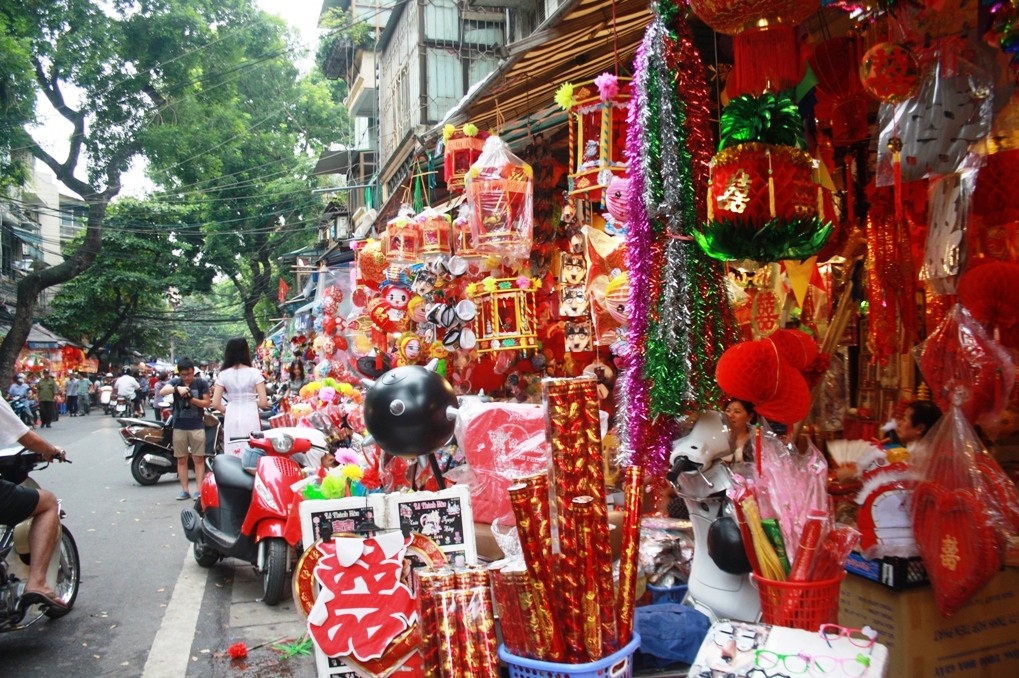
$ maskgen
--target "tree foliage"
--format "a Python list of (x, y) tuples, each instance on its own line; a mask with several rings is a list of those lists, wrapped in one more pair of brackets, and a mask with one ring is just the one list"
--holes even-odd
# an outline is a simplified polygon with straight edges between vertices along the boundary
[[(32, 272), (19, 281), (14, 325), (0, 346), (0, 381), (6, 382), (30, 328), (39, 294), (45, 289), (71, 280), (88, 268), (101, 249), (103, 227), (109, 202), (120, 192), (122, 176), (134, 156), (150, 151), (150, 138), (168, 123), (177, 121), (180, 109), (198, 95), (213, 93), (215, 84), (246, 67), (231, 37), (243, 34), (260, 17), (251, 0), (109, 0), (99, 3), (88, 0), (8, 0), (0, 5), (0, 26), (4, 27), (2, 93), (4, 123), (0, 125), (0, 151), (12, 156), (23, 148), (49, 167), (64, 186), (81, 196), (88, 205), (87, 226), (80, 246), (59, 265)], [(31, 112), (39, 95), (70, 127), (66, 152), (51, 152), (31, 133)]]

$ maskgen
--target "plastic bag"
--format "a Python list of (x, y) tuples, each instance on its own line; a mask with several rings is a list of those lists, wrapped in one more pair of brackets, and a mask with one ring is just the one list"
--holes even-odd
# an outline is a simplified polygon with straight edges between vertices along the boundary
[(923, 262), (918, 272), (919, 279), (926, 282), (934, 293), (941, 295), (955, 294), (959, 275), (963, 267), (964, 253), (963, 240), (968, 218), (970, 200), (975, 186), (976, 170), (966, 170), (960, 172), (931, 179), (928, 197), (928, 228)]
[(978, 167), (980, 163), (979, 155), (973, 152), (972, 145), (983, 140), (989, 134), (993, 112), (992, 101), (993, 81), (985, 71), (959, 59), (950, 74), (944, 64), (937, 61), (930, 67), (915, 97), (897, 104), (884, 104), (880, 107), (877, 175), (875, 183), (879, 186), (893, 185), (895, 180), (893, 153), (888, 147), (893, 138), (902, 142), (900, 161), (902, 180), (907, 182), (938, 174), (949, 174), (967, 166)]
[[(982, 445), (960, 408), (955, 403), (927, 436), (931, 438), (929, 454), (917, 460), (923, 479), (916, 487), (913, 496), (913, 524), (916, 541), (934, 590), (936, 603), (943, 616), (950, 617), (984, 587), (1001, 567), (1003, 555), (1002, 534), (1003, 519), (994, 496), (988, 490), (977, 460), (982, 451)], [(962, 395), (959, 391), (954, 397), (961, 403)]]
[(528, 260), (532, 244), (533, 220), (533, 169), (512, 152), (507, 144), (499, 136), (491, 136), (485, 142), (481, 155), (468, 172), (465, 181), (466, 200), (470, 210), (469, 220), (477, 249), (480, 253), (508, 258), (515, 261)]
[(820, 451), (811, 443), (805, 453), (801, 454), (770, 434), (762, 438), (760, 476), (757, 483), (757, 494), (762, 518), (778, 518), (786, 553), (791, 556), (797, 552), (801, 536), (811, 511), (827, 514), (829, 501), (827, 492), (828, 472), (827, 463)]
[(915, 351), (921, 373), (930, 387), (932, 400), (944, 411), (952, 405), (952, 397), (962, 389), (963, 402), (961, 409), (970, 423), (978, 423), (983, 415), (997, 416), (1006, 405), (1015, 382), (1015, 365), (1009, 353), (992, 339), (980, 323), (963, 307), (956, 305), (940, 325)]

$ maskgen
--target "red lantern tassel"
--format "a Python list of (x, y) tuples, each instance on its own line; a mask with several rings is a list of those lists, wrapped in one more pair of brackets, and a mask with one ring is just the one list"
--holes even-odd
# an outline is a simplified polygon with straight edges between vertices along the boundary
[(733, 37), (735, 63), (732, 75), (733, 91), (728, 92), (732, 98), (746, 93), (758, 95), (765, 91), (777, 92), (795, 86), (803, 77), (795, 25), (773, 24), (768, 26), (746, 29)]

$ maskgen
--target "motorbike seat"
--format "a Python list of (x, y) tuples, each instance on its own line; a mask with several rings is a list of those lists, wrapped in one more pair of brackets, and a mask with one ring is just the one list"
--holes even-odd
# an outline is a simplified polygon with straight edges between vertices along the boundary
[(213, 471), (217, 484), (223, 487), (242, 489), (250, 492), (254, 486), (254, 476), (245, 471), (242, 466), (240, 458), (232, 455), (220, 455), (213, 466)]

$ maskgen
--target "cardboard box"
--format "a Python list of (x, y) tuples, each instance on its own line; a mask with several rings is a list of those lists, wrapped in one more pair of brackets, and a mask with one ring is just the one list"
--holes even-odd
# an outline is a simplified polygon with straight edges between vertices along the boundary
[(941, 616), (935, 603), (933, 589), (928, 587), (897, 591), (849, 574), (841, 587), (840, 624), (850, 627), (869, 625), (879, 633), (878, 641), (889, 646), (890, 676), (917, 678), (939, 678), (943, 676), (984, 677), (1019, 676), (1019, 571), (1006, 570), (1001, 572), (965, 607), (948, 619)]

